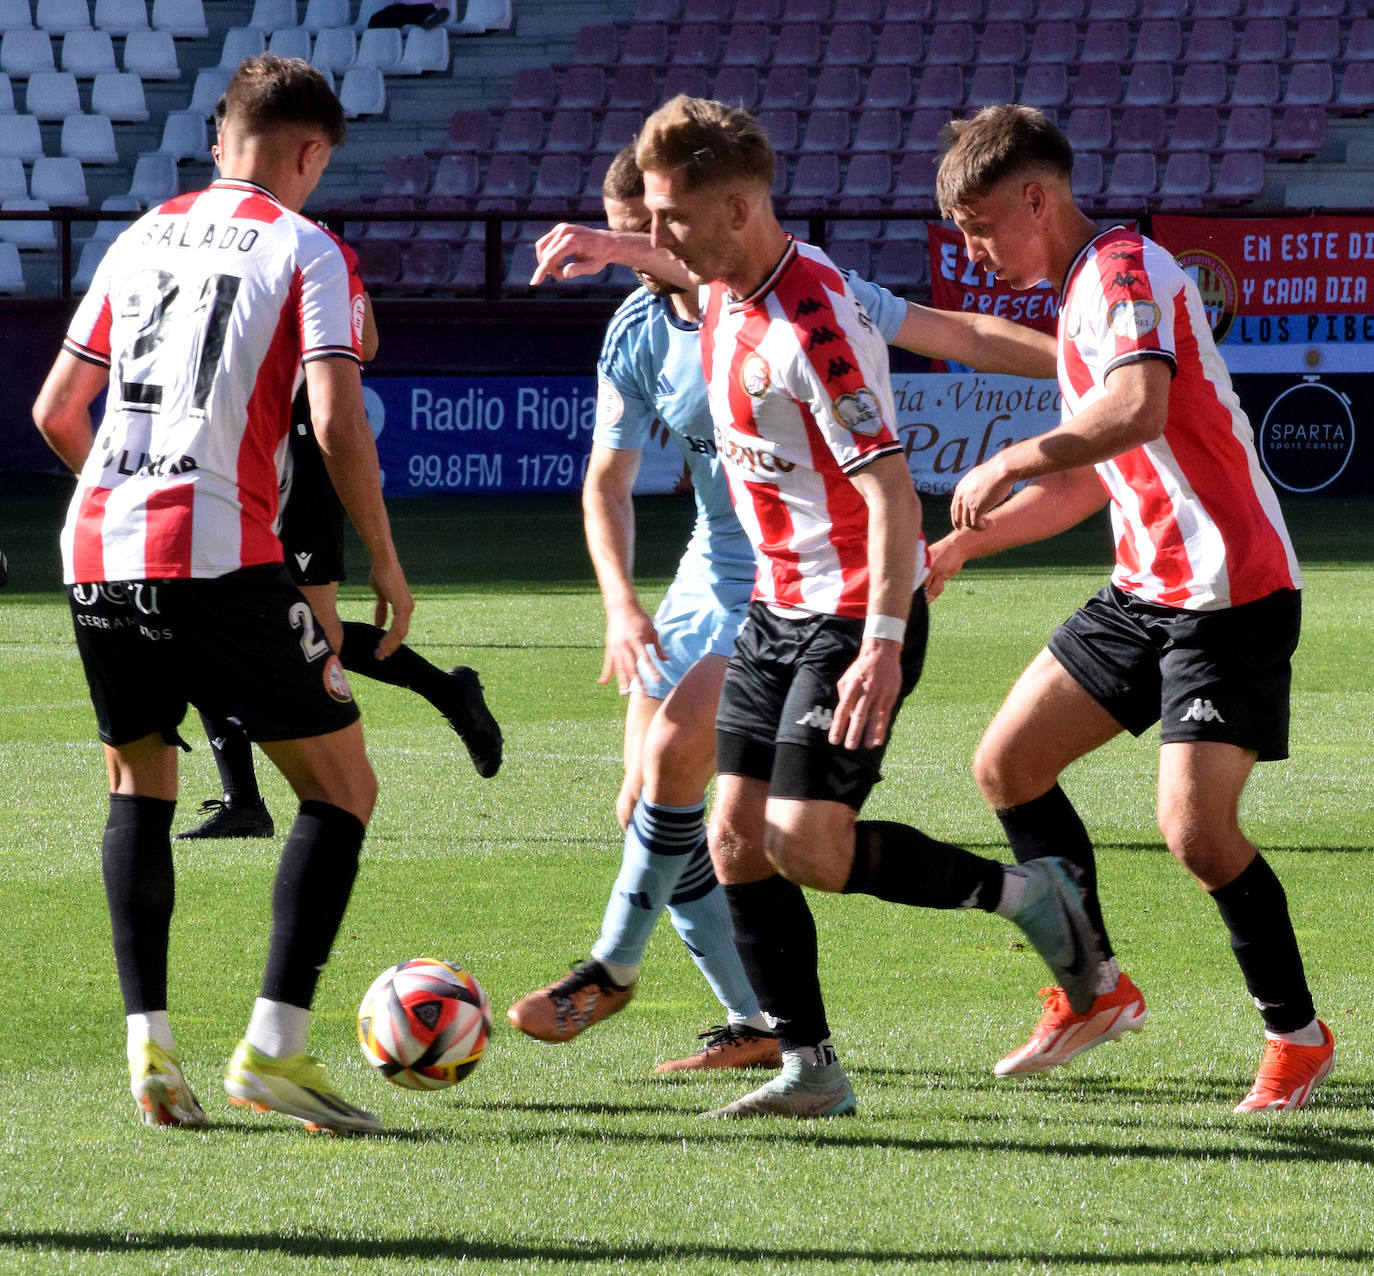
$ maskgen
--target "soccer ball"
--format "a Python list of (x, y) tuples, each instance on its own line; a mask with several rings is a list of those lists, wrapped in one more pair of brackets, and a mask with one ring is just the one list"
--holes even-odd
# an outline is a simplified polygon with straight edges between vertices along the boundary
[(430, 1090), (448, 1087), (465, 1078), (479, 1063), (492, 1029), (492, 1014), (486, 994), (470, 973), (447, 962), (425, 957), (399, 963), (378, 975), (364, 995), (357, 1015), (357, 1034), (364, 1057), (387, 1079), (404, 1088)]

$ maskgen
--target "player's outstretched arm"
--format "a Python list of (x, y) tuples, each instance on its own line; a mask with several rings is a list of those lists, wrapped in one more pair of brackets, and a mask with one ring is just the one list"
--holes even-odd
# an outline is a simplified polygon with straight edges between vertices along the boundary
[(1042, 379), (1053, 379), (1056, 375), (1056, 341), (1049, 335), (999, 317), (935, 309), (908, 301), (906, 318), (893, 344), (923, 356), (957, 362), (984, 372), (1007, 374)]
[(1107, 493), (1091, 466), (1035, 479), (985, 517), (979, 528), (958, 528), (930, 546), (930, 567), (925, 586), (928, 599), (937, 598), (947, 582), (958, 574), (967, 560), (988, 556), (1012, 547), (1045, 539), (1079, 523), (1106, 504)]
[(391, 623), (375, 654), (381, 659), (390, 655), (403, 643), (415, 604), (396, 553), (382, 493), (376, 449), (363, 405), (360, 371), (355, 360), (344, 358), (313, 359), (305, 365), (307, 391), (314, 429), (329, 476), (371, 559), (370, 583), (378, 599), (373, 623), (382, 628), (391, 612)]
[[(869, 626), (878, 616), (905, 623), (909, 614), (915, 578), (915, 548), (920, 537), (921, 511), (903, 455), (889, 455), (878, 458), (851, 478), (868, 507)], [(829, 733), (830, 742), (847, 748), (876, 747), (886, 739), (901, 686), (902, 637), (865, 636), (855, 661), (839, 679), (837, 704)]]
[(654, 248), (646, 234), (605, 230), (578, 224), (560, 223), (535, 242), (537, 265), (529, 283), (537, 285), (547, 278), (565, 280), (597, 273), (609, 265), (617, 264), (650, 274), (665, 281), (689, 288), (694, 286), (685, 266), (663, 250)]
[[(653, 621), (639, 601), (633, 578), (635, 518), (632, 493), (642, 454), (636, 449), (614, 449), (594, 442), (582, 491), (585, 536), (606, 612), (605, 654), (599, 682), (604, 685), (614, 678), (621, 692), (627, 692), (635, 677), (639, 662), (652, 654), (663, 656)], [(654, 662), (645, 660), (650, 670)]]
[(58, 355), (33, 406), (33, 420), (46, 442), (64, 463), (75, 473), (81, 470), (93, 444), (94, 434), (89, 410), (90, 405), (108, 381), (108, 369), (62, 351)]

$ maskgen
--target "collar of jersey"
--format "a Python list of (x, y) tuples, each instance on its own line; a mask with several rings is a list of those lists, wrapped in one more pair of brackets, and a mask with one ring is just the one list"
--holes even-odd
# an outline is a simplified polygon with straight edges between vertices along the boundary
[(1117, 232), (1125, 230), (1124, 224), (1119, 223), (1100, 232), (1086, 243), (1071, 264), (1066, 274), (1064, 284), (1060, 294), (1060, 301), (1066, 298), (1076, 274), (1086, 259), (1089, 253), (1097, 244), (1102, 239)]
[(792, 235), (788, 232), (786, 249), (776, 265), (760, 286), (748, 297), (735, 301), (730, 301), (727, 308), (731, 312), (736, 312), (756, 305), (772, 291), (787, 268), (798, 255), (797, 243)]
[(673, 306), (669, 297), (653, 297), (654, 301), (661, 307), (666, 320), (670, 326), (680, 331), (691, 333), (697, 332), (700, 326), (698, 322), (688, 321), (679, 316)]
[(218, 178), (210, 183), (212, 189), (228, 189), (260, 194), (279, 204), (280, 200), (268, 189), (245, 179)]

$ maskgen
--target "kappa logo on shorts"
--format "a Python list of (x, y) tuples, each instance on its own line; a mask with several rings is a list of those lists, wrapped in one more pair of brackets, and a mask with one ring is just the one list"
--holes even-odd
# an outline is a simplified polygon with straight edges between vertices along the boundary
[(1209, 699), (1195, 698), (1192, 703), (1179, 719), (1180, 722), (1194, 721), (1199, 723), (1206, 722), (1225, 722), (1224, 718), (1215, 708)]
[(807, 726), (823, 731), (829, 731), (833, 718), (833, 710), (827, 706), (815, 705), (807, 713), (797, 720), (796, 725)]

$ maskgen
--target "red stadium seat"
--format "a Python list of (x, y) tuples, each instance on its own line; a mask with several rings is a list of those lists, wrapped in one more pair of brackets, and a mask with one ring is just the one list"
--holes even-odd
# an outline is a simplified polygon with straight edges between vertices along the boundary
[(819, 72), (812, 101), (814, 108), (853, 108), (859, 105), (863, 89), (859, 70), (853, 65), (825, 65)]
[(1120, 68), (1114, 64), (1090, 63), (1082, 66), (1074, 81), (1071, 101), (1074, 106), (1117, 106), (1121, 101), (1123, 88)]
[(812, 22), (787, 22), (780, 28), (773, 51), (773, 63), (778, 66), (791, 65), (810, 68), (819, 64), (822, 58), (822, 43), (819, 24)]
[(893, 178), (892, 162), (888, 155), (880, 153), (866, 153), (852, 155), (844, 179), (844, 190), (846, 199), (884, 198), (892, 190)]
[(1332, 102), (1335, 95), (1335, 85), (1333, 69), (1328, 63), (1306, 63), (1294, 66), (1289, 75), (1283, 98), (1284, 105), (1311, 106), (1324, 106)]
[(827, 67), (849, 67), (866, 66), (871, 63), (873, 55), (872, 30), (867, 23), (841, 22), (831, 27), (829, 38), (825, 45), (824, 58)]
[(1233, 152), (1223, 156), (1217, 169), (1213, 187), (1213, 196), (1218, 202), (1235, 204), (1252, 201), (1262, 195), (1265, 185), (1265, 169), (1263, 156), (1256, 152)]
[(837, 155), (848, 152), (850, 148), (851, 130), (849, 111), (841, 109), (812, 110), (807, 117), (806, 129), (801, 149), (805, 152), (817, 152)]
[(889, 23), (883, 26), (877, 38), (874, 56), (875, 64), (899, 64), (909, 67), (921, 65), (924, 46), (921, 26), (915, 23)]
[(952, 65), (962, 68), (974, 60), (975, 44), (972, 24), (966, 22), (940, 23), (933, 27), (925, 58), (926, 65)]
[(1218, 149), (1221, 135), (1220, 120), (1216, 108), (1209, 106), (1180, 107), (1176, 115), (1170, 138), (1170, 148), (1174, 153), (1183, 152), (1211, 151)]
[(989, 105), (1014, 102), (1016, 98), (1015, 70), (1010, 65), (980, 65), (975, 68), (965, 101), (966, 109), (970, 110)]
[(575, 64), (567, 68), (563, 75), (557, 98), (557, 105), (563, 109), (600, 110), (606, 102), (606, 76), (604, 70), (598, 66)]
[(1281, 19), (1257, 19), (1244, 23), (1236, 57), (1243, 63), (1253, 62), (1272, 63), (1281, 61), (1286, 57), (1288, 45), (1288, 23)]
[(979, 65), (1000, 64), (1017, 64), (1023, 61), (1026, 55), (1025, 25), (1018, 22), (997, 21), (988, 23), (984, 29), (978, 55)]
[(1072, 65), (1077, 61), (1078, 47), (1077, 27), (1071, 22), (1043, 22), (1036, 26), (1031, 42), (1028, 59), (1031, 64), (1057, 63), (1064, 65)]
[(1175, 63), (1180, 60), (1183, 47), (1182, 27), (1177, 19), (1162, 18), (1143, 21), (1138, 31), (1134, 55), (1135, 62), (1158, 62)]
[(740, 66), (725, 66), (717, 73), (711, 87), (711, 97), (732, 107), (736, 106), (752, 111), (758, 106), (760, 93), (758, 72), (754, 67)]
[(1089, 22), (1086, 28), (1080, 60), (1084, 63), (1108, 63), (1120, 66), (1129, 63), (1131, 42), (1128, 24), (1123, 20)]
[(913, 94), (913, 81), (910, 69), (907, 65), (877, 65), (869, 74), (865, 87), (862, 105), (867, 109), (886, 108), (903, 109), (910, 106)]
[(1116, 148), (1120, 151), (1145, 151), (1153, 153), (1161, 152), (1164, 148), (1166, 133), (1164, 112), (1158, 107), (1126, 107), (1121, 115), (1116, 137)]
[(1061, 63), (1046, 63), (1029, 66), (1026, 71), (1019, 100), (1024, 104), (1042, 109), (1056, 109), (1067, 104), (1069, 97), (1069, 80), (1066, 66)]
[(1291, 160), (1310, 158), (1317, 155), (1321, 150), (1326, 138), (1326, 112), (1322, 106), (1294, 105), (1284, 108), (1275, 134), (1274, 148), (1280, 159)]
[(916, 96), (916, 106), (922, 108), (941, 108), (952, 110), (962, 105), (965, 91), (962, 66), (936, 64), (929, 66), (922, 72)]
[(759, 100), (761, 109), (782, 109), (805, 110), (810, 103), (811, 97), (810, 78), (806, 68), (799, 66), (774, 66), (768, 71)]
[[(707, 24), (685, 24), (677, 30), (676, 38), (672, 42), (671, 61), (677, 65), (695, 65), (709, 68), (718, 65), (722, 59), (719, 27)], [(741, 64), (741, 58), (732, 55), (728, 44), (723, 60), (727, 63)], [(752, 64), (753, 58), (744, 58), (742, 64)]]
[(1161, 63), (1141, 63), (1131, 68), (1123, 99), (1127, 105), (1169, 106), (1174, 101), (1174, 80), (1172, 66)]

